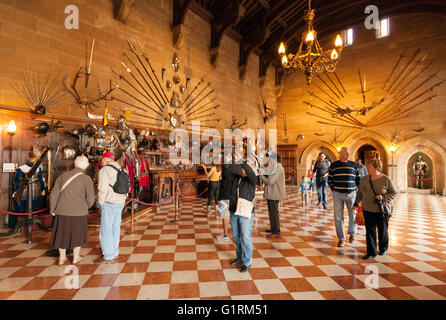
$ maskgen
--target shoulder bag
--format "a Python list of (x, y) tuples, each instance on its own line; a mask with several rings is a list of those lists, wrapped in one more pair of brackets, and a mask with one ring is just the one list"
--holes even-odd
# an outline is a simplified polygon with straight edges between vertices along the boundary
[[(393, 207), (392, 203), (383, 199), (381, 200), (379, 200), (375, 198), (375, 200), (378, 204), (380, 208), (380, 211), (384, 218), (391, 217), (392, 215)], [(374, 189), (371, 177), (369, 175), (369, 180), (371, 187), (372, 190), (376, 197), (377, 194)]]
[(251, 219), (253, 209), (254, 205), (254, 201), (250, 201), (239, 197), (239, 190), (237, 186), (237, 205), (236, 210), (233, 214), (249, 219)]

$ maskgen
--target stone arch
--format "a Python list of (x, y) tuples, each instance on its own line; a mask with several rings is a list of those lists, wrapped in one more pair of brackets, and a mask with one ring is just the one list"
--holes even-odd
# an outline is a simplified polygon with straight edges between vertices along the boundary
[(356, 154), (361, 146), (368, 144), (372, 146), (379, 152), (383, 166), (383, 171), (386, 175), (389, 172), (388, 167), (388, 161), (389, 157), (388, 152), (386, 147), (389, 143), (386, 138), (379, 134), (372, 131), (361, 131), (350, 136), (343, 142), (342, 146), (348, 147), (350, 150), (351, 161), (355, 161)]
[(431, 158), (433, 165), (432, 172), (433, 170), (433, 192), (438, 194), (439, 193), (446, 194), (446, 149), (439, 144), (422, 136), (416, 136), (403, 142), (394, 153), (394, 160), (396, 165), (395, 170), (395, 183), (398, 189), (402, 192), (407, 192), (408, 188), (407, 166), (408, 162), (412, 155), (416, 154), (418, 152), (422, 152), (426, 154)]
[(318, 154), (323, 150), (323, 152), (327, 153), (328, 158), (332, 160), (338, 159), (339, 153), (335, 147), (331, 144), (323, 140), (319, 140), (312, 143), (305, 147), (301, 154), (299, 158), (298, 169), (299, 175), (304, 175), (307, 169), (311, 167), (312, 160), (316, 159)]

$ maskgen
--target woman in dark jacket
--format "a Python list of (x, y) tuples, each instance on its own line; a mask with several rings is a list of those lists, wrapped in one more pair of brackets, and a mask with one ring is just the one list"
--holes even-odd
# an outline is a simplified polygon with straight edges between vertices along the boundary
[(397, 192), (392, 181), (380, 171), (382, 168), (382, 162), (378, 159), (372, 159), (367, 165), (367, 170), (369, 174), (362, 179), (356, 197), (353, 208), (356, 212), (360, 202), (362, 202), (366, 231), (367, 254), (362, 258), (366, 260), (375, 258), (377, 254), (376, 237), (376, 229), (378, 229), (379, 241), (379, 255), (385, 255), (388, 249), (389, 244), (388, 227), (389, 217), (384, 217), (376, 200), (385, 200), (389, 202), (393, 201), (397, 196)]

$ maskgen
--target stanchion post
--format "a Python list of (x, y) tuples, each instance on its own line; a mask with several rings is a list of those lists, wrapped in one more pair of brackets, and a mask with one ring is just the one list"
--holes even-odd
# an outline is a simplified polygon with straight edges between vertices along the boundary
[(134, 199), (132, 199), (131, 202), (131, 226), (129, 231), (127, 231), (127, 234), (133, 234), (134, 232)]
[(172, 223), (179, 222), (178, 215), (179, 191), (179, 186), (178, 181), (175, 185), (174, 189), (173, 187), (173, 192), (175, 192), (174, 201), (174, 206), (175, 218), (172, 220), (171, 221)]
[[(24, 218), (26, 219), (27, 233), (27, 243), (30, 244), (32, 243), (32, 237), (33, 219), (33, 215), (29, 214), (31, 215), (28, 215)], [(32, 182), (31, 180), (28, 184), (27, 189), (28, 194), (27, 195), (27, 210), (30, 214), (33, 211), (32, 202), (33, 195), (32, 194)]]

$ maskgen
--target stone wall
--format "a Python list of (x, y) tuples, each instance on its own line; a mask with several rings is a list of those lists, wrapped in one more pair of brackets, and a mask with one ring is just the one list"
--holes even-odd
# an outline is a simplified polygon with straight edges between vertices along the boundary
[[(329, 99), (314, 85), (317, 84), (333, 95), (315, 76), (312, 85), (306, 86), (304, 76), (299, 72), (284, 76), (284, 94), (277, 100), (281, 111), (288, 113), (288, 136), (293, 142), (300, 133), (306, 137), (299, 142), (299, 154), (302, 158), (297, 171), (305, 172), (311, 160), (306, 157), (314, 155), (306, 149), (310, 147), (317, 150), (322, 146), (329, 144), (336, 148), (343, 146), (351, 147), (351, 157), (354, 161), (357, 149), (366, 143), (371, 144), (380, 152), (385, 166), (384, 171), (390, 175), (392, 154), (390, 150), (391, 141), (397, 129), (399, 134), (399, 146), (412, 139), (418, 138), (420, 145), (434, 143), (439, 150), (446, 148), (446, 83), (425, 96), (426, 98), (433, 94), (438, 96), (415, 109), (414, 116), (384, 124), (380, 126), (367, 127), (360, 130), (351, 129), (346, 126), (329, 126), (318, 123), (319, 119), (306, 113), (324, 114), (302, 102), (307, 101), (319, 106), (324, 106), (317, 98), (311, 97), (308, 90), (325, 99)], [(400, 55), (404, 52), (405, 58), (397, 70), (404, 66), (419, 47), (421, 51), (416, 60), (420, 59), (423, 55), (427, 55), (427, 63), (433, 61), (432, 65), (414, 81), (418, 84), (437, 71), (439, 73), (428, 83), (433, 84), (446, 79), (446, 63), (443, 57), (446, 46), (446, 39), (444, 31), (446, 26), (446, 17), (433, 14), (407, 14), (390, 17), (390, 36), (377, 39), (374, 30), (366, 30), (363, 24), (354, 26), (354, 44), (344, 48), (336, 70), (347, 92), (341, 102), (343, 106), (354, 108), (368, 106), (385, 95), (383, 88), (384, 84)], [(435, 158), (442, 162), (437, 163), (436, 192), (441, 193), (445, 183), (443, 164), (446, 159)], [(367, 84), (366, 105), (363, 104), (360, 84), (358, 74), (358, 68), (366, 77)], [(407, 189), (407, 178), (398, 166), (395, 170), (395, 178), (400, 180), (397, 184), (403, 191)], [(335, 34), (321, 40), (322, 47), (328, 48)], [(397, 159), (397, 150), (393, 159), (395, 165), (403, 165), (408, 159)], [(283, 135), (282, 124), (278, 122), (279, 135)], [(418, 73), (419, 68), (412, 73), (408, 79)], [(369, 118), (358, 116), (366, 122)], [(425, 90), (417, 90), (418, 94)], [(426, 85), (421, 88), (427, 89)], [(375, 112), (379, 113), (378, 107)], [(396, 77), (396, 72), (392, 78)]]
[[(172, 76), (171, 60), (175, 52), (180, 60), (180, 76), (183, 82), (186, 76), (191, 78), (190, 89), (202, 78), (211, 82), (215, 93), (216, 103), (222, 107), (216, 111), (215, 119), (223, 119), (216, 125), (223, 136), (222, 129), (230, 126), (232, 113), (237, 112), (239, 122), (248, 117), (248, 128), (265, 128), (259, 109), (261, 103), (259, 91), (259, 58), (254, 53), (250, 56), (245, 80), (239, 80), (238, 62), (239, 48), (238, 42), (226, 35), (222, 38), (219, 63), (216, 68), (211, 67), (209, 51), (211, 31), (209, 23), (191, 11), (187, 13), (184, 26), (186, 31), (184, 42), (180, 49), (174, 49), (171, 30), (173, 1), (165, 0), (136, 1), (125, 24), (113, 19), (113, 0), (0, 0), (0, 105), (22, 110), (26, 109), (25, 101), (13, 90), (13, 85), (20, 85), (23, 79), (23, 72), (35, 72), (44, 78), (49, 75), (61, 84), (64, 75), (68, 75), (66, 83), (71, 84), (72, 79), (81, 66), (85, 66), (88, 52), (87, 45), (95, 38), (95, 50), (89, 88), (83, 88), (83, 78), (79, 89), (81, 95), (87, 97), (96, 97), (98, 84), (104, 92), (108, 88), (110, 79), (117, 80), (110, 68), (122, 69), (123, 51), (128, 49), (126, 41), (129, 40), (136, 44), (138, 39), (147, 53), (156, 72), (160, 76), (162, 67), (166, 68), (166, 76)], [(14, 159), (22, 163), (31, 144), (42, 142), (32, 138), (30, 128), (32, 120), (22, 122), (16, 118), (19, 132), (14, 138)], [(71, 117), (78, 120), (80, 125), (88, 120), (85, 111), (74, 105), (74, 99), (66, 94), (62, 103), (49, 111), (46, 116), (46, 120), (51, 120), (52, 115)], [(64, 13), (66, 5), (76, 5), (80, 12), (80, 30), (66, 30), (64, 21), (68, 15)], [(272, 66), (268, 71), (266, 80), (262, 92), (271, 107), (275, 107), (276, 99), (274, 92), (274, 70)], [(7, 208), (7, 175), (2, 175), (0, 208)], [(11, 117), (6, 113), (1, 113), (2, 135), (3, 146), (9, 147), (9, 139), (4, 132)], [(9, 151), (3, 150), (1, 162), (8, 161)], [(125, 108), (123, 104), (112, 102), (108, 107)], [(130, 101), (125, 95), (115, 92), (120, 99)], [(128, 119), (138, 126), (138, 119), (132, 116)], [(96, 114), (103, 115), (103, 104)], [(275, 121), (270, 121), (267, 125), (275, 128)], [(120, 114), (110, 109), (115, 116)]]

